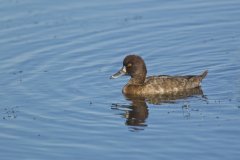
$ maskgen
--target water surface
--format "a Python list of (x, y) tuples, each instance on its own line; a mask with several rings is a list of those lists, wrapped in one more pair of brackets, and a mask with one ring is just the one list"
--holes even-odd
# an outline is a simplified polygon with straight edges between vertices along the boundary
[[(0, 102), (0, 157), (5, 160), (12, 159), (151, 159), (206, 159), (238, 159), (240, 155), (240, 127), (240, 44), (240, 2), (236, 0), (225, 1), (221, 0), (212, 2), (206, 1), (153, 1), (146, 0), (100, 1), (50, 1), (10, 0), (1, 2), (0, 11)], [(128, 77), (113, 80), (109, 80), (109, 76), (116, 72), (122, 65), (123, 58), (130, 53), (137, 53), (145, 59), (148, 69), (148, 75), (159, 74), (179, 75), (184, 74), (199, 74), (208, 68), (209, 74), (202, 84), (202, 92), (164, 101), (156, 99), (135, 101), (124, 97), (121, 92), (122, 87), (127, 82)]]

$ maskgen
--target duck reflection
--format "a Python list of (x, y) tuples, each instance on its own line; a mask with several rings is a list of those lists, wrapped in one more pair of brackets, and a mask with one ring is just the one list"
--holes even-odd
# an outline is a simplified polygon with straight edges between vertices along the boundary
[(133, 98), (131, 99), (126, 97), (127, 101), (128, 100), (132, 102), (128, 105), (116, 104), (112, 104), (112, 107), (110, 108), (118, 110), (123, 111), (120, 115), (127, 120), (125, 123), (127, 126), (131, 126), (131, 130), (133, 131), (142, 130), (147, 126), (146, 122), (145, 122), (148, 117), (149, 111), (148, 113), (148, 108), (147, 103), (146, 103), (144, 98), (143, 97), (139, 97)]
[(197, 88), (190, 89), (183, 92), (178, 92), (170, 94), (160, 95), (153, 95), (143, 96), (145, 97), (124, 94), (125, 98), (130, 101), (131, 101), (131, 105), (126, 105), (112, 104), (112, 109), (116, 109), (119, 110), (124, 111), (121, 115), (126, 119), (125, 125), (131, 126), (131, 130), (134, 131), (139, 130), (143, 130), (147, 125), (146, 121), (148, 117), (149, 114), (148, 107), (147, 103), (156, 105), (160, 105), (163, 103), (175, 103), (177, 99), (178, 100), (181, 99), (185, 99), (189, 97), (193, 97), (195, 96), (200, 97), (204, 97), (203, 91), (202, 91), (201, 87), (197, 87)]

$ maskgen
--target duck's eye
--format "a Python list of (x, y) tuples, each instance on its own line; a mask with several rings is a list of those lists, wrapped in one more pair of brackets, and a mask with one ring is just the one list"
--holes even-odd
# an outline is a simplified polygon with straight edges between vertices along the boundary
[(127, 67), (131, 67), (132, 65), (133, 64), (129, 63), (128, 62)]

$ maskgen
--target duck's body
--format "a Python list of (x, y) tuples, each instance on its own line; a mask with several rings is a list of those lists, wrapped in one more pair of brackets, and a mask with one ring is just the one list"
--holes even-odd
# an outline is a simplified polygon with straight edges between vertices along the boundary
[(206, 71), (199, 75), (176, 76), (163, 75), (146, 77), (147, 71), (146, 66), (142, 58), (136, 55), (129, 55), (124, 59), (123, 64), (123, 68), (118, 72), (111, 77), (112, 78), (118, 78), (119, 76), (127, 74), (131, 76), (131, 78), (128, 82), (123, 88), (122, 92), (125, 94), (139, 95), (160, 94), (167, 94), (175, 92), (182, 92), (182, 91), (194, 88), (199, 87), (203, 78), (205, 78), (208, 72)]
[(190, 89), (194, 88), (199, 87), (202, 80), (207, 74), (207, 72), (206, 70), (203, 74), (195, 76), (196, 75), (188, 76), (170, 76), (166, 75), (154, 76), (147, 77), (143, 84), (132, 84), (130, 79), (129, 81), (123, 88), (123, 90), (122, 90), (124, 94), (145, 95), (146, 94), (166, 94), (174, 92), (179, 92)]

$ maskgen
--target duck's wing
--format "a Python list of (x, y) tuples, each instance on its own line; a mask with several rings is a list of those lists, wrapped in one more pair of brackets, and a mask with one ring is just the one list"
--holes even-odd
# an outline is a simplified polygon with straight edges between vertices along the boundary
[(193, 75), (177, 76), (161, 75), (157, 76), (153, 76), (147, 77), (146, 81), (145, 82), (146, 85), (150, 85), (154, 84), (158, 86), (160, 86), (167, 91), (167, 90), (172, 91), (177, 91), (182, 90), (189, 89), (197, 87), (199, 87), (201, 83), (202, 79), (204, 79), (206, 76), (208, 72), (209, 71), (206, 71), (199, 75)]

